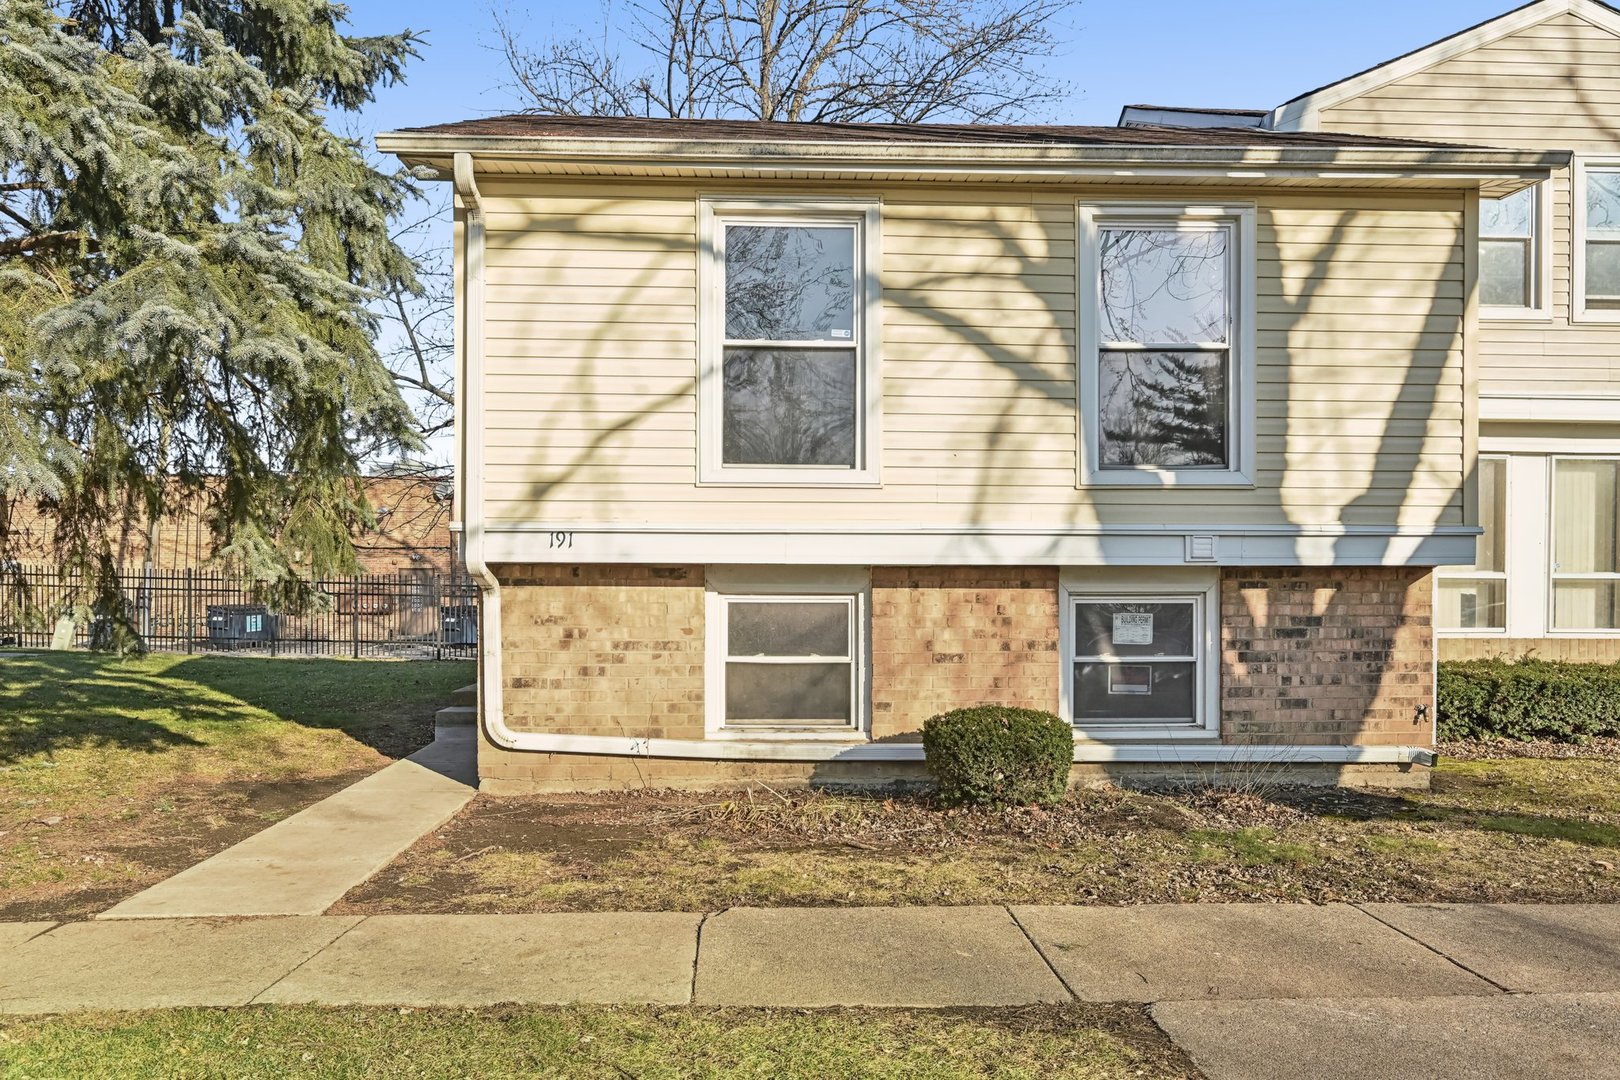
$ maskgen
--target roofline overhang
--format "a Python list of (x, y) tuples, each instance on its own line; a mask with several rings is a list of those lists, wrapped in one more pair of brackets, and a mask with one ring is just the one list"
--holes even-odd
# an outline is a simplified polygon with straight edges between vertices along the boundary
[(738, 141), (552, 138), (462, 135), (394, 130), (377, 135), (377, 147), (411, 166), (430, 169), (437, 179), (450, 179), (453, 154), (466, 153), (483, 162), (501, 162), (503, 172), (538, 175), (657, 175), (671, 168), (732, 177), (769, 178), (784, 174), (849, 179), (1036, 180), (1098, 183), (1135, 178), (1229, 179), (1235, 183), (1298, 178), (1343, 179), (1347, 186), (1375, 185), (1381, 181), (1425, 180), (1442, 187), (1479, 188), (1500, 196), (1541, 180), (1570, 162), (1570, 152), (1475, 148), (1316, 146), (1009, 145), (1002, 143), (909, 144), (829, 141)]

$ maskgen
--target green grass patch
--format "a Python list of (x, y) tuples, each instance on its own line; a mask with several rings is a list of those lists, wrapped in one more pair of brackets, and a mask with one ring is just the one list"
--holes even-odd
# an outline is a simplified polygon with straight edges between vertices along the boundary
[(1583, 845), (1603, 847), (1620, 847), (1620, 828), (1602, 823), (1568, 819), (1514, 815), (1497, 815), (1480, 819), (1477, 826), (1483, 830), (1553, 840), (1561, 840)]
[(9, 1023), (0, 1027), (0, 1078), (157, 1078), (246, 1076), (353, 1077), (637, 1077), (646, 1080), (754, 1077), (790, 1080), (865, 1078), (1113, 1080), (1126, 1077), (1179, 1078), (1196, 1075), (1139, 1009), (1066, 1006), (977, 1011), (662, 1009), (593, 1007), (450, 1010), (260, 1007), (231, 1010), (180, 1010)]
[(1186, 835), (1189, 852), (1195, 860), (1230, 860), (1247, 867), (1276, 866), (1308, 866), (1320, 861), (1317, 852), (1312, 846), (1278, 840), (1274, 831), (1268, 828), (1255, 827), (1226, 830), (1191, 830)]

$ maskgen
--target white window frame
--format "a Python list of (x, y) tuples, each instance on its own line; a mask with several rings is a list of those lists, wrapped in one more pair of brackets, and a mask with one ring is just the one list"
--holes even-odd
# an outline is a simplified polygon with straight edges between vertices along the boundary
[[(1060, 573), (1060, 714), (1072, 723), (1078, 738), (1099, 741), (1153, 742), (1186, 739), (1218, 739), (1221, 719), (1221, 666), (1219, 572), (1213, 568), (1158, 568), (1094, 567), (1069, 569)], [(1082, 723), (1075, 719), (1075, 609), (1078, 602), (1190, 602), (1195, 604), (1195, 719), (1193, 723)]]
[[(1487, 320), (1542, 320), (1551, 318), (1552, 248), (1554, 188), (1551, 181), (1543, 181), (1533, 185), (1535, 204), (1532, 216), (1532, 233), (1528, 255), (1531, 278), (1531, 304), (1527, 306), (1500, 306), (1480, 304), (1480, 318)], [(1480, 232), (1476, 242), (1481, 245), (1491, 238)]]
[[(1546, 535), (1546, 557), (1545, 568), (1546, 592), (1544, 616), (1547, 637), (1576, 638), (1612, 638), (1620, 635), (1620, 628), (1563, 629), (1556, 626), (1556, 585), (1560, 580), (1585, 581), (1611, 581), (1620, 586), (1620, 573), (1584, 573), (1562, 574), (1557, 569), (1556, 525), (1557, 473), (1559, 461), (1596, 461), (1620, 463), (1620, 455), (1592, 453), (1549, 454), (1547, 464)], [(1616, 484), (1620, 487), (1620, 476)]]
[[(870, 639), (870, 584), (868, 572), (841, 568), (774, 567), (770, 568), (710, 567), (705, 572), (705, 737), (716, 740), (865, 742), (869, 737), (871, 686)], [(726, 667), (728, 660), (728, 615), (731, 604), (756, 602), (835, 602), (843, 599), (850, 605), (852, 621), (852, 695), (850, 724), (844, 727), (780, 725), (729, 726), (725, 716)], [(744, 662), (775, 663), (799, 662), (794, 658), (748, 659)]]
[(1620, 308), (1588, 308), (1586, 283), (1587, 271), (1587, 188), (1589, 171), (1620, 171), (1620, 157), (1585, 157), (1577, 155), (1571, 166), (1571, 200), (1572, 234), (1571, 239), (1572, 293), (1570, 303), (1572, 321), (1595, 323), (1620, 323)]
[[(1513, 623), (1514, 606), (1509, 577), (1513, 565), (1514, 551), (1512, 514), (1504, 514), (1504, 529), (1497, 541), (1501, 547), (1504, 571), (1479, 571), (1456, 566), (1436, 566), (1435, 571), (1437, 601), (1440, 587), (1446, 580), (1489, 580), (1501, 582), (1504, 594), (1504, 625), (1499, 628), (1440, 628), (1437, 623), (1434, 630), (1438, 636), (1453, 637), (1506, 637)], [(1514, 470), (1509, 456), (1504, 454), (1480, 454), (1479, 461), (1499, 461), (1503, 463), (1502, 475), (1503, 481), (1499, 497), (1506, 508), (1513, 505)]]
[[(863, 487), (879, 485), (882, 420), (881, 335), (881, 202), (871, 198), (748, 198), (707, 196), (698, 198), (699, 257), (697, 330), (699, 359), (699, 483), (735, 486)], [(854, 227), (856, 234), (853, 288), (860, 309), (855, 317), (857, 380), (855, 467), (851, 469), (816, 466), (726, 465), (723, 461), (723, 365), (725, 342), (724, 249), (725, 225), (737, 223), (799, 227), (829, 226)], [(831, 341), (804, 346), (848, 349), (851, 342)]]
[[(1077, 204), (1079, 247), (1078, 284), (1079, 340), (1078, 344), (1079, 486), (1218, 487), (1254, 487), (1255, 468), (1256, 393), (1257, 211), (1253, 204), (1214, 205), (1177, 202), (1098, 202)], [(1228, 439), (1230, 459), (1226, 468), (1192, 467), (1166, 469), (1152, 466), (1102, 468), (1099, 364), (1102, 349), (1100, 291), (1101, 231), (1110, 227), (1205, 230), (1215, 227), (1230, 230), (1227, 289), (1231, 324), (1229, 336)]]

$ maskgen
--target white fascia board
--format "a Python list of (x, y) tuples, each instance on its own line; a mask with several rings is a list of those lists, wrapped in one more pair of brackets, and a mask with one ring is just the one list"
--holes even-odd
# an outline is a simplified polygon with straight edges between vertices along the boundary
[(1277, 131), (1318, 131), (1321, 112), (1476, 50), (1508, 36), (1565, 14), (1573, 14), (1620, 37), (1620, 13), (1590, 0), (1539, 0), (1411, 53), (1281, 105), (1272, 112), (1264, 126)]
[(1341, 179), (1366, 186), (1389, 181), (1427, 180), (1456, 187), (1486, 186), (1499, 195), (1547, 178), (1552, 170), (1569, 164), (1569, 152), (1518, 149), (1361, 146), (1010, 146), (998, 143), (935, 145), (848, 143), (764, 143), (493, 137), (402, 132), (378, 135), (377, 148), (408, 163), (446, 171), (454, 153), (466, 153), (516, 174), (662, 175), (672, 168), (691, 175), (804, 178), (822, 175), (843, 179), (1046, 180), (1054, 182), (1215, 179), (1254, 183), (1278, 179)]
[[(1467, 565), (1473, 561), (1479, 528), (1462, 526), (1423, 528), (1252, 526), (1241, 527), (1149, 525), (1035, 528), (936, 528), (737, 526), (694, 524), (640, 525), (488, 523), (484, 529), (485, 557), (490, 563), (671, 563), (850, 566), (891, 565), (1063, 566), (1408, 566)], [(1208, 548), (1192, 539), (1213, 539), (1214, 558), (1189, 559), (1189, 553)]]

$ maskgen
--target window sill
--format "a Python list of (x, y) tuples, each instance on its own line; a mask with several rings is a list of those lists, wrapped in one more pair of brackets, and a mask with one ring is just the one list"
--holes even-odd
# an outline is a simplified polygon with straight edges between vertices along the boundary
[(1108, 725), (1075, 723), (1073, 727), (1077, 743), (1086, 742), (1112, 743), (1121, 742), (1204, 741), (1219, 742), (1219, 732), (1204, 726), (1166, 725)]
[(1479, 311), (1480, 321), (1503, 322), (1549, 322), (1554, 318), (1551, 309), (1536, 308), (1483, 307)]
[(1593, 324), (1620, 324), (1620, 310), (1600, 309), (1596, 310), (1584, 309), (1572, 309), (1570, 316), (1571, 322)]
[(1140, 487), (1163, 488), (1183, 487), (1253, 489), (1255, 485), (1252, 476), (1242, 471), (1182, 471), (1141, 469), (1143, 470), (1113, 470), (1088, 472), (1082, 476), (1079, 487)]
[(827, 742), (853, 744), (865, 744), (870, 741), (865, 732), (853, 729), (802, 728), (784, 727), (762, 727), (748, 728), (726, 727), (707, 731), (706, 736), (709, 740), (730, 741)]
[(825, 471), (763, 470), (717, 470), (701, 473), (697, 482), (700, 487), (767, 488), (797, 487), (802, 488), (877, 488), (882, 486), (879, 474), (874, 470), (825, 472)]
[(1486, 638), (1507, 637), (1506, 628), (1477, 628), (1473, 629), (1463, 628), (1456, 629), (1436, 628), (1435, 632), (1437, 637), (1452, 638)]

